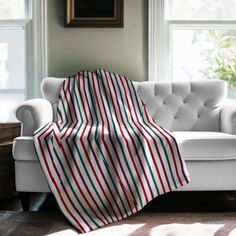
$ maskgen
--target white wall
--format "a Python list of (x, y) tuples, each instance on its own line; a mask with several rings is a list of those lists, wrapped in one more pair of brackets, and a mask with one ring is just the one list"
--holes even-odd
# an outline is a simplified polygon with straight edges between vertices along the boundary
[(87, 69), (92, 70), (96, 68), (104, 68), (114, 72), (125, 74), (130, 80), (147, 80), (147, 9), (147, 0), (124, 0), (124, 28), (64, 28), (64, 0), (47, 0), (47, 31), (48, 37), (47, 42), (48, 72), (48, 76), (67, 77), (74, 74), (80, 70)]

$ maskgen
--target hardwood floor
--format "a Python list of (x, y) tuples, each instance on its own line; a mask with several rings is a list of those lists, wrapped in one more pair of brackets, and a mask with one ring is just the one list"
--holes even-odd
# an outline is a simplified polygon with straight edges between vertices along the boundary
[[(236, 212), (236, 192), (218, 192), (215, 191), (211, 192), (173, 192), (163, 195), (162, 195), (155, 199), (146, 206), (143, 211), (148, 212), (212, 212)], [(30, 207), (30, 211), (39, 211), (50, 212), (59, 211), (57, 204), (52, 194), (32, 193), (31, 196)], [(0, 211), (20, 211), (22, 210), (19, 198), (17, 195), (16, 197), (4, 200), (0, 200)]]
[[(59, 211), (57, 204), (52, 194), (40, 193), (31, 193), (30, 196), (30, 211), (39, 211), (50, 212)], [(12, 198), (7, 199), (3, 200), (0, 200), (0, 211), (22, 211), (22, 207), (20, 201), (19, 195)]]
[(13, 211), (1, 212), (0, 210), (0, 235), (3, 236), (43, 236), (70, 229), (71, 230), (75, 230), (66, 219), (60, 212), (56, 213), (57, 212), (25, 212)]
[[(194, 227), (199, 223), (201, 227), (218, 226), (217, 232), (212, 235), (219, 236), (226, 236), (232, 231), (236, 229), (236, 192), (173, 192), (161, 196), (151, 202), (139, 213), (124, 220), (98, 230), (98, 235), (108, 236), (114, 233), (118, 228), (126, 232), (118, 235), (121, 236), (150, 236), (150, 232), (158, 227), (167, 226), (174, 223), (190, 225)], [(59, 209), (56, 202), (51, 194), (34, 194), (31, 194), (30, 212), (22, 212), (20, 201), (18, 196), (10, 199), (0, 200), (0, 236), (37, 236), (54, 235), (63, 236), (78, 235), (76, 231), (62, 214)], [(140, 227), (132, 230), (135, 226)], [(130, 225), (132, 228), (125, 228)], [(133, 231), (130, 234), (129, 230)]]
[(165, 195), (161, 195), (152, 202), (147, 205), (144, 210), (146, 211), (173, 212), (236, 212), (236, 191), (227, 192), (215, 191), (210, 192), (172, 192)]

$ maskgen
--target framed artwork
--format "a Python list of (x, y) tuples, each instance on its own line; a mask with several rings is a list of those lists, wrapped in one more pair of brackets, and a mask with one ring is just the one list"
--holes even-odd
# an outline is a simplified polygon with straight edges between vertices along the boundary
[(123, 0), (66, 0), (66, 17), (65, 26), (70, 27), (123, 27)]

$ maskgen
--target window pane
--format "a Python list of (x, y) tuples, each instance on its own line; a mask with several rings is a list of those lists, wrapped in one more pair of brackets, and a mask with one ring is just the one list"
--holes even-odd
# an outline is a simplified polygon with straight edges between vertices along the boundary
[(24, 19), (25, 17), (25, 0), (0, 0), (0, 19)]
[(167, 19), (178, 20), (236, 20), (236, 16), (235, 12), (236, 6), (236, 0), (180, 0), (166, 0), (166, 9), (167, 7), (166, 15)]
[(173, 80), (178, 80), (210, 79), (220, 79), (225, 80), (229, 83), (231, 91), (236, 91), (236, 31), (234, 30), (205, 30), (198, 29), (200, 30), (173, 30), (173, 51), (172, 55), (173, 71)]
[(24, 29), (20, 28), (16, 29), (0, 29), (0, 89), (24, 89), (25, 87), (25, 43)]
[(0, 92), (0, 108), (1, 114), (0, 119), (0, 123), (9, 122), (13, 122), (17, 121), (14, 114), (14, 110), (17, 105), (22, 101), (25, 100), (25, 96), (23, 93), (15, 94), (1, 94), (1, 90)]

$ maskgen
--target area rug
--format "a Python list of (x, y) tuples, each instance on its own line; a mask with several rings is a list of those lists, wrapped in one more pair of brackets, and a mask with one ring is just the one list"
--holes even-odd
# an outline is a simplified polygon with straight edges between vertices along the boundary
[[(125, 220), (113, 224), (83, 235), (88, 236), (169, 236), (236, 236), (236, 213), (232, 212), (210, 213), (154, 213), (141, 212)], [(74, 236), (81, 235), (74, 230), (60, 213), (34, 212), (0, 212), (0, 236), (26, 236), (30, 235), (37, 236), (41, 236), (45, 235), (50, 236)]]

